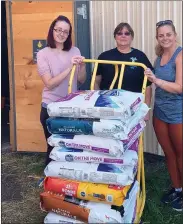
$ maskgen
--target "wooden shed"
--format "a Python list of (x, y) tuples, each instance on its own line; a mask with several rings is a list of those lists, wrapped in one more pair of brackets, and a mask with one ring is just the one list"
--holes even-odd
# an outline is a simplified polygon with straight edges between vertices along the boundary
[(40, 117), (41, 99), (43, 84), (37, 73), (37, 66), (35, 60), (35, 53), (44, 46), (50, 24), (59, 15), (66, 15), (70, 20), (73, 27), (73, 34), (76, 30), (80, 30), (73, 38), (73, 42), (77, 43), (77, 47), (81, 44), (80, 48), (83, 55), (89, 57), (89, 52), (85, 46), (88, 44), (86, 40), (83, 41), (82, 37), (78, 38), (81, 42), (77, 41), (77, 35), (83, 33), (88, 33), (87, 2), (59, 1), (6, 1), (6, 8), (7, 37), (8, 45), (9, 71), (10, 93), (10, 141), (13, 151), (23, 151), (42, 152), (46, 151), (46, 145), (42, 128), (40, 121)]
[[(135, 37), (133, 41), (133, 47), (144, 51), (153, 65), (155, 57), (154, 47), (156, 43), (155, 34), (155, 25), (159, 20), (172, 19), (177, 29), (178, 37), (178, 42), (182, 47), (182, 20), (180, 20), (182, 13), (182, 5), (181, 1), (36, 1), (6, 1), (6, 16), (8, 40), (9, 73), (10, 91), (10, 138), (12, 147), (14, 151), (23, 151), (42, 152), (46, 150), (45, 140), (39, 118), (41, 103), (41, 96), (43, 85), (37, 73), (36, 63), (34, 62), (35, 52), (44, 46), (49, 26), (52, 21), (60, 14), (65, 15), (71, 20), (74, 30), (74, 34), (73, 39), (76, 45), (80, 50), (82, 55), (88, 58), (97, 58), (100, 53), (115, 47), (113, 35), (113, 31), (117, 24), (121, 22), (128, 22), (133, 28), (135, 32)], [(151, 119), (146, 128), (144, 138), (144, 148), (145, 152), (161, 155), (164, 155), (159, 145), (152, 127), (152, 121)], [(89, 83), (91, 71), (90, 65), (87, 65), (87, 72), (88, 78), (86, 83), (81, 87), (85, 89), (89, 88)], [(152, 98), (152, 109), (154, 100)]]

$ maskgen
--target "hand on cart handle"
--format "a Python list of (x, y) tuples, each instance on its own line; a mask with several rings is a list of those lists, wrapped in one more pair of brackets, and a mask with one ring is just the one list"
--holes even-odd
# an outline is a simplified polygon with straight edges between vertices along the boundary
[(144, 74), (147, 76), (148, 80), (155, 84), (155, 86), (157, 86), (161, 88), (162, 88), (164, 84), (164, 80), (157, 78), (152, 71), (148, 68), (146, 70), (145, 68)]
[(144, 72), (145, 75), (147, 76), (148, 80), (152, 82), (152, 83), (156, 83), (156, 79), (157, 79), (153, 72), (150, 70), (152, 69), (146, 68)]
[(86, 58), (84, 57), (79, 55), (77, 56), (72, 57), (71, 61), (72, 63), (72, 64), (76, 65), (84, 63), (83, 60)]

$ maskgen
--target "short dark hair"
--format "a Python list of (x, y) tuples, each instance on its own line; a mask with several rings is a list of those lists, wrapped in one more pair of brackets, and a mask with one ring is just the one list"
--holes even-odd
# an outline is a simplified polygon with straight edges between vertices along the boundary
[(134, 32), (132, 28), (128, 23), (124, 22), (123, 22), (119, 24), (118, 24), (114, 31), (114, 39), (116, 35), (116, 34), (125, 27), (127, 28), (127, 29), (130, 33), (133, 39), (134, 37)]
[(51, 48), (56, 48), (55, 42), (53, 36), (53, 32), (55, 25), (58, 21), (63, 21), (69, 24), (70, 26), (69, 34), (66, 40), (63, 45), (63, 51), (69, 51), (71, 49), (72, 45), (72, 26), (70, 20), (66, 17), (62, 15), (59, 15), (51, 24), (48, 32), (47, 41), (47, 46)]

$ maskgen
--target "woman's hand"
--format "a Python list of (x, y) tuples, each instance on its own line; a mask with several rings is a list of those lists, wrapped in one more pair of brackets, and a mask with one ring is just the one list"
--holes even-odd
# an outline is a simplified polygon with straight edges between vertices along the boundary
[(80, 64), (81, 65), (82, 64), (84, 59), (85, 59), (85, 57), (78, 55), (80, 56), (76, 56), (72, 57), (71, 62), (71, 63), (75, 65), (79, 65)]
[(72, 60), (71, 58), (72, 65), (78, 65), (78, 73), (77, 78), (78, 76), (78, 83), (79, 81), (82, 85), (85, 81), (86, 79), (86, 72), (85, 63), (82, 61), (86, 58), (84, 57), (79, 55), (77, 56), (72, 57)]
[(151, 69), (147, 68), (146, 70), (145, 68), (144, 75), (146, 75), (148, 79), (148, 80), (152, 82), (152, 83), (156, 83), (157, 79), (153, 72), (152, 73)]
[(150, 111), (148, 111), (148, 112), (144, 118), (145, 122), (149, 121), (150, 119)]

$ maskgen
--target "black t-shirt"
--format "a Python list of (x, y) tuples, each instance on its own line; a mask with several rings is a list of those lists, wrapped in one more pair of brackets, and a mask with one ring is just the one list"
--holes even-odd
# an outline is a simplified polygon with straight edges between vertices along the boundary
[[(119, 52), (117, 48), (115, 48), (108, 51), (104, 52), (99, 55), (98, 60), (104, 60), (119, 61), (136, 62), (145, 64), (146, 66), (152, 70), (153, 70), (153, 68), (150, 62), (145, 54), (141, 51), (137, 49), (133, 48), (131, 52), (127, 53), (123, 53)], [(144, 70), (142, 67), (138, 66), (128, 66), (126, 65), (125, 67), (122, 85), (122, 89), (134, 92), (140, 92), (142, 91), (142, 87), (144, 76)], [(114, 77), (115, 71), (114, 65), (108, 64), (99, 64), (98, 66), (97, 75), (101, 75), (102, 77), (100, 87), (101, 90), (109, 89), (110, 86)], [(118, 82), (118, 78), (115, 84), (114, 89), (117, 89)], [(147, 81), (147, 86), (151, 85), (151, 81)], [(119, 65), (119, 73), (121, 69), (121, 65)]]

